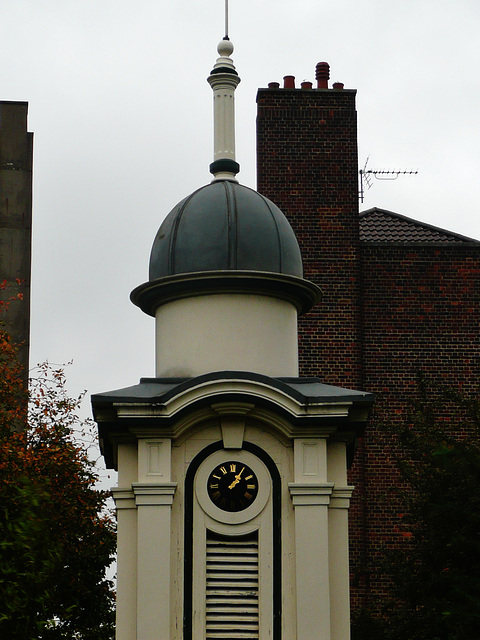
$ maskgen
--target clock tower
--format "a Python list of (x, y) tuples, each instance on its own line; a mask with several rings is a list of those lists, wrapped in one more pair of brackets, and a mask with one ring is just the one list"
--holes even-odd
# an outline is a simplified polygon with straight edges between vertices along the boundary
[(155, 237), (150, 258), (149, 280), (132, 291), (131, 301), (156, 320), (156, 375), (128, 388), (93, 395), (92, 402), (106, 464), (118, 470), (118, 486), (113, 490), (118, 520), (117, 640), (349, 640), (349, 584), (347, 516), (352, 487), (347, 484), (347, 468), (373, 400), (371, 394), (327, 385), (318, 379), (298, 377), (297, 318), (320, 301), (319, 287), (303, 278), (302, 260), (296, 237), (279, 207), (259, 193), (238, 183), (234, 141), (234, 90), (240, 81), (231, 58), (233, 47), (227, 36), (218, 47), (219, 57), (208, 79), (214, 93), (215, 147), (212, 182), (183, 199), (167, 216)]

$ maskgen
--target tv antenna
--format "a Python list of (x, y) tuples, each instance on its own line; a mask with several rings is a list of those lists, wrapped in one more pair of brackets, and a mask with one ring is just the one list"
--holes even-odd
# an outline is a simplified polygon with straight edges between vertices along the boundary
[(372, 187), (372, 176), (378, 180), (396, 180), (401, 175), (414, 175), (418, 174), (418, 170), (383, 170), (367, 169), (369, 158), (368, 156), (363, 168), (359, 170), (360, 180), (360, 187), (359, 196), (361, 204), (364, 200), (365, 184), (368, 190)]

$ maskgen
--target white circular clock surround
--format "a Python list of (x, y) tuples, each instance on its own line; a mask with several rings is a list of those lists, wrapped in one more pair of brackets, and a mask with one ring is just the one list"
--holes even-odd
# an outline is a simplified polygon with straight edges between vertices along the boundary
[[(213, 453), (202, 462), (197, 471), (195, 479), (195, 494), (199, 504), (203, 511), (214, 520), (227, 524), (238, 524), (248, 522), (260, 514), (267, 504), (271, 491), (271, 479), (267, 468), (263, 462), (253, 454), (244, 450), (227, 450), (223, 449)], [(215, 505), (209, 497), (207, 489), (207, 481), (213, 469), (228, 461), (229, 462), (235, 461), (241, 464), (245, 464), (253, 470), (258, 480), (258, 492), (256, 498), (251, 505), (240, 511), (232, 512), (225, 511)]]

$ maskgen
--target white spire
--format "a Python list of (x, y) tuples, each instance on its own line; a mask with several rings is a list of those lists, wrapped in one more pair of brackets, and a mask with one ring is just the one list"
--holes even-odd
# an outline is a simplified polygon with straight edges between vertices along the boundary
[(225, 39), (228, 39), (228, 0), (225, 0)]
[(239, 166), (235, 159), (235, 127), (234, 92), (240, 80), (230, 56), (235, 48), (227, 36), (217, 46), (219, 56), (208, 79), (214, 93), (214, 161), (210, 166), (210, 171), (214, 176), (214, 180), (229, 180), (236, 181), (235, 177), (239, 170)]

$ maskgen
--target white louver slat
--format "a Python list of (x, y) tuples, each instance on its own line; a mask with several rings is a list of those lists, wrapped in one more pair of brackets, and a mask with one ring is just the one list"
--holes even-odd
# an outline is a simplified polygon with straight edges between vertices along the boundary
[(259, 640), (258, 588), (258, 532), (247, 536), (221, 537), (207, 530), (206, 577), (206, 640)]

